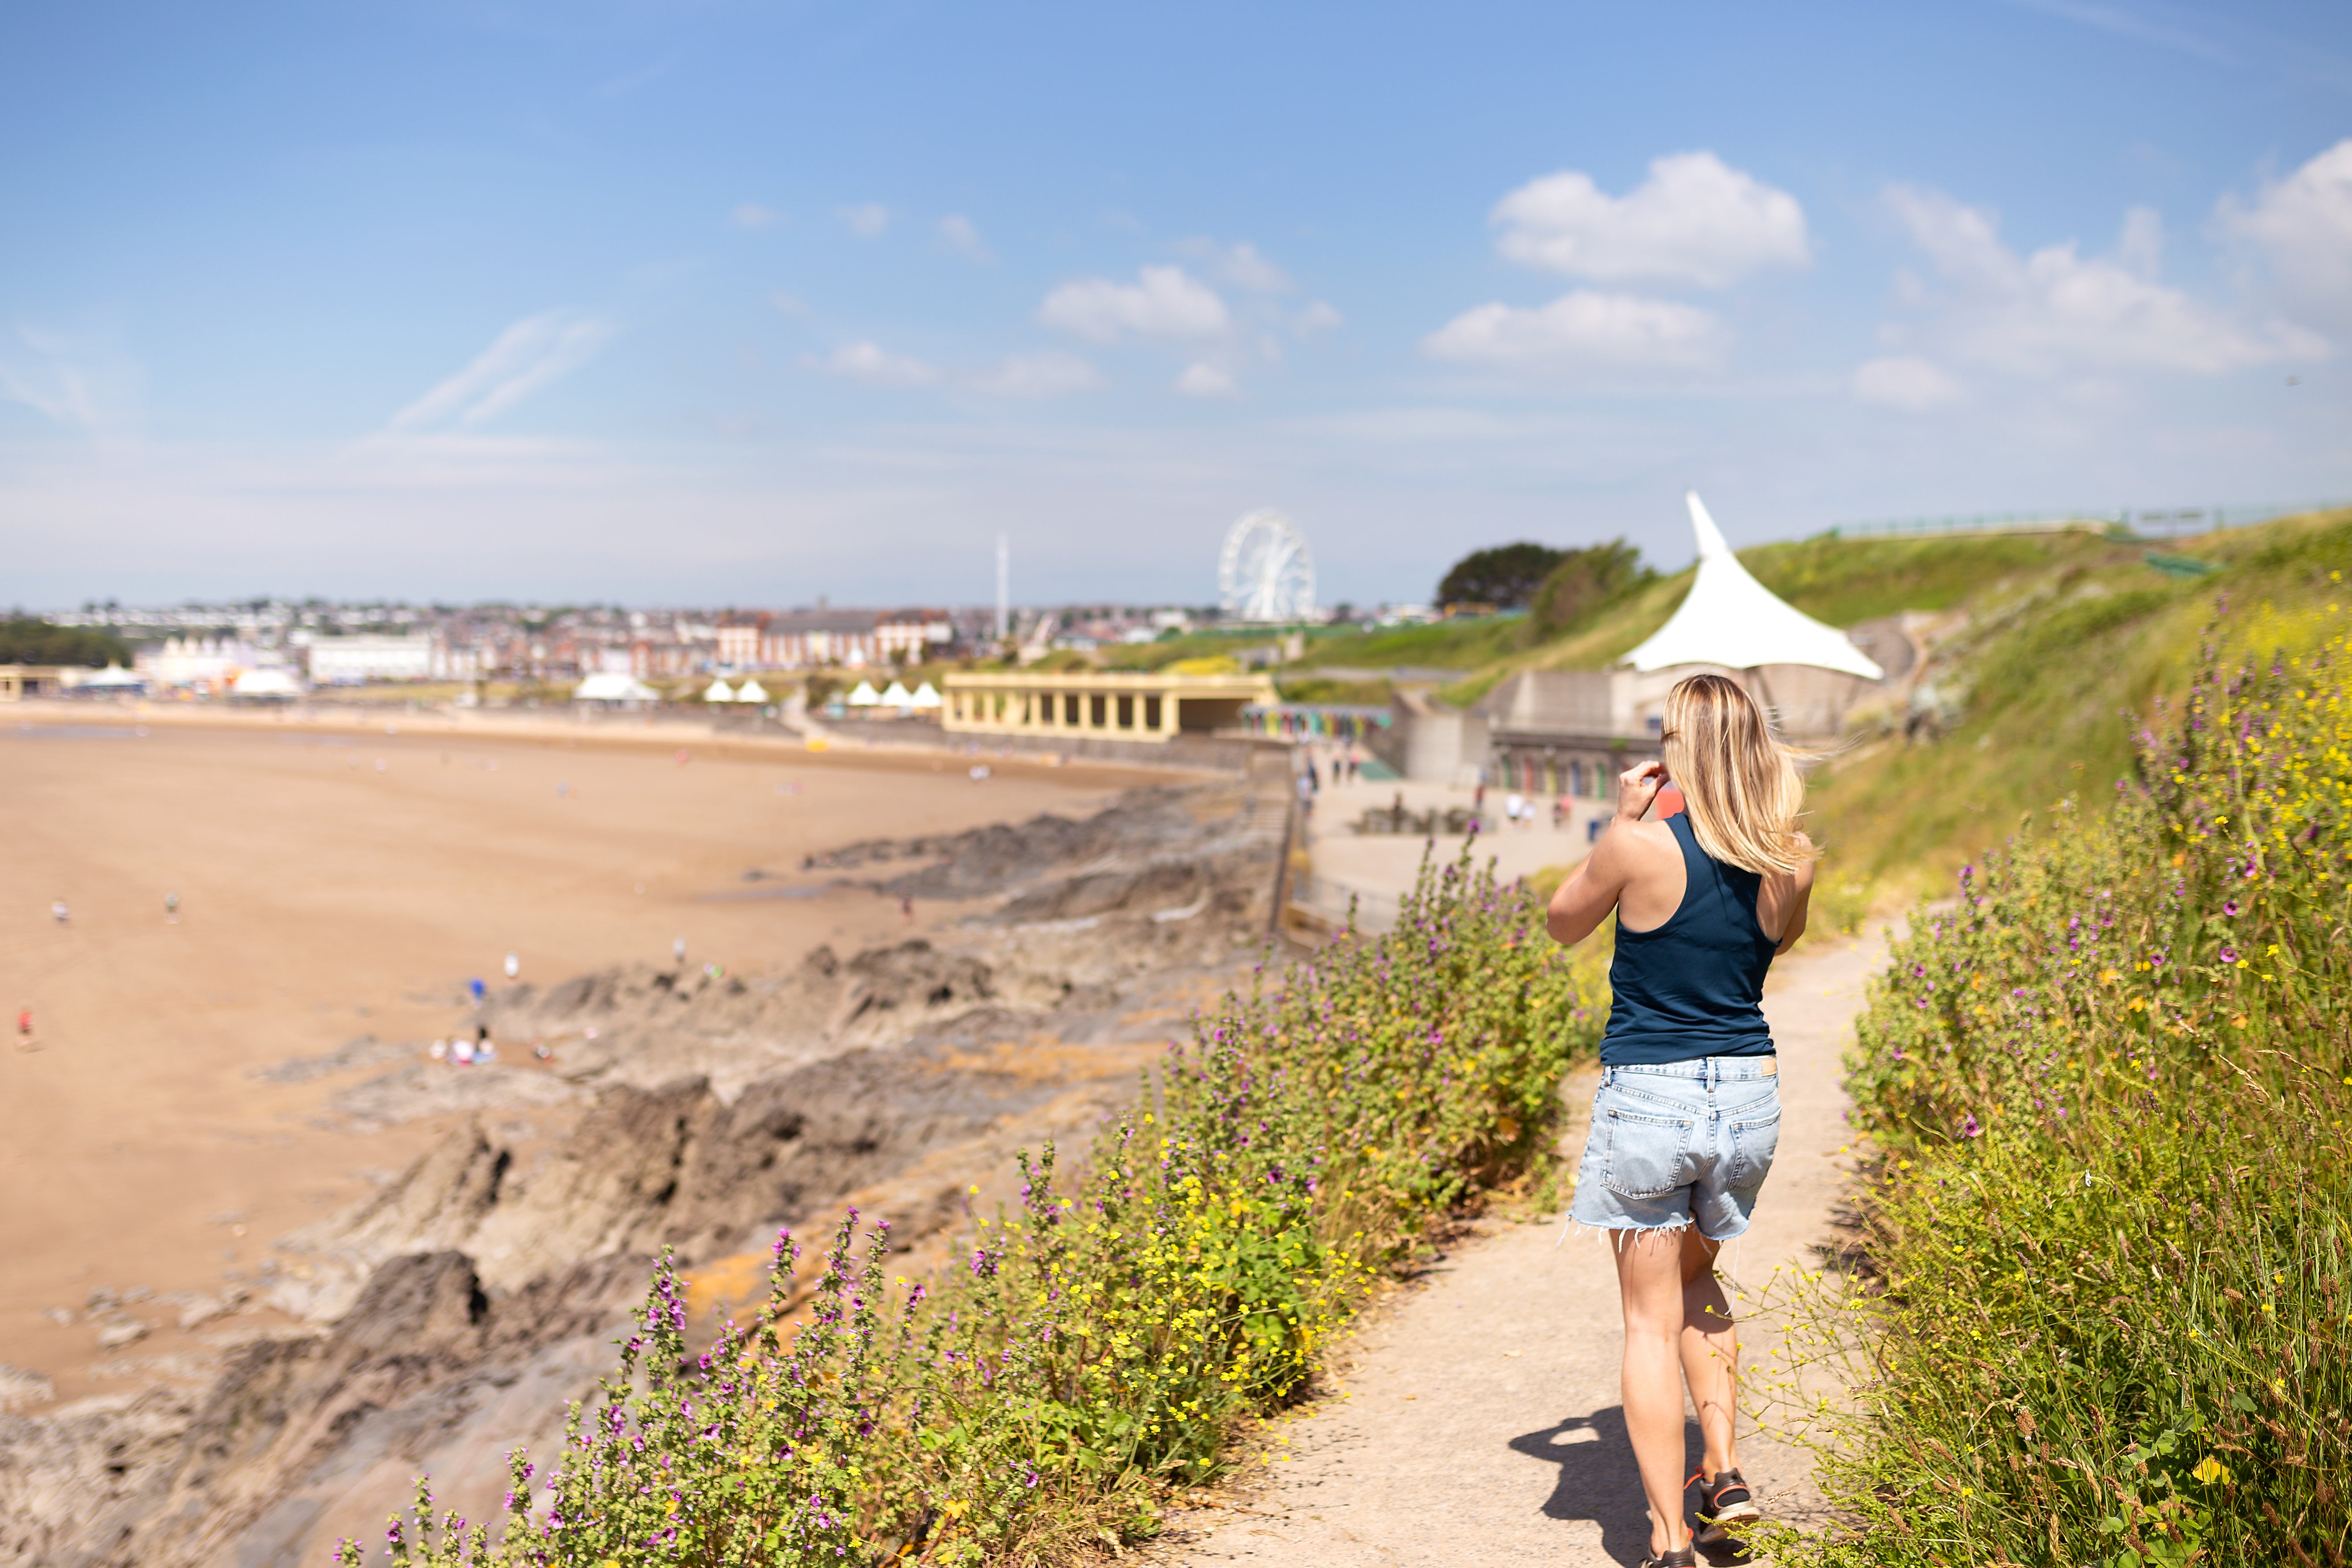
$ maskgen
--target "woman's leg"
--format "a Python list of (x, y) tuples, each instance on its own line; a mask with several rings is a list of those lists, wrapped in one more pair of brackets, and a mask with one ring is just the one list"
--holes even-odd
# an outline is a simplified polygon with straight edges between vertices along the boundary
[(1727, 1300), (1713, 1266), (1723, 1244), (1705, 1238), (1695, 1226), (1683, 1230), (1680, 1260), (1682, 1282), (1682, 1325), (1679, 1342), (1681, 1369), (1697, 1415), (1703, 1443), (1702, 1473), (1709, 1479), (1736, 1467), (1737, 1338)]
[(1688, 1548), (1693, 1539), (1683, 1511), (1685, 1445), (1682, 1350), (1686, 1311), (1685, 1236), (1696, 1236), (1695, 1226), (1676, 1230), (1619, 1231), (1612, 1236), (1623, 1316), (1622, 1398), (1628, 1433), (1651, 1511), (1653, 1553)]

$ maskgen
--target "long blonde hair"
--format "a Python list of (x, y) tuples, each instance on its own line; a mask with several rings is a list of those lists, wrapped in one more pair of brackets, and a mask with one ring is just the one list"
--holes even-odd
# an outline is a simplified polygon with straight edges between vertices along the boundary
[(1671, 782), (1682, 791), (1696, 843), (1715, 858), (1761, 874), (1793, 873), (1816, 856), (1797, 828), (1805, 790), (1797, 753), (1772, 733), (1761, 710), (1741, 685), (1719, 674), (1700, 674), (1679, 681), (1667, 695), (1663, 721), (1663, 758)]

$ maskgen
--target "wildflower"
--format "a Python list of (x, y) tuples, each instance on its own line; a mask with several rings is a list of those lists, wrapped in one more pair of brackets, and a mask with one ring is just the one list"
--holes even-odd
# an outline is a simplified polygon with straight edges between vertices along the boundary
[(1963, 1137), (1973, 1138), (1979, 1136), (1981, 1129), (1977, 1119), (1971, 1111), (1964, 1117), (1961, 1131)]

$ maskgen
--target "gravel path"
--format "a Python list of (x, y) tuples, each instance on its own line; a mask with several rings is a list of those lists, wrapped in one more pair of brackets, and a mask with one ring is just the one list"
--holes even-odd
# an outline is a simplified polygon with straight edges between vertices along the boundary
[[(1425, 1278), (1372, 1315), (1334, 1371), (1335, 1394), (1266, 1430), (1270, 1462), (1230, 1500), (1178, 1512), (1152, 1557), (1171, 1566), (1257, 1560), (1296, 1568), (1383, 1568), (1402, 1564), (1638, 1564), (1648, 1543), (1645, 1508), (1626, 1440), (1619, 1389), (1620, 1318), (1612, 1268), (1598, 1237), (1572, 1234), (1561, 1247), (1557, 1215), (1548, 1223), (1493, 1226), (1456, 1245)], [(1776, 1163), (1750, 1229), (1730, 1258), (1737, 1279), (1753, 1290), (1780, 1265), (1813, 1266), (1813, 1246), (1828, 1238), (1848, 1163), (1839, 1064), (1867, 979), (1885, 957), (1884, 936), (1807, 949), (1777, 965), (1764, 1002), (1781, 1054), (1784, 1119)], [(1773, 1516), (1801, 1521), (1817, 1509), (1804, 1452), (1750, 1434), (1743, 1409), (1741, 1468)], [(1743, 1339), (1751, 1375), (1761, 1368), (1769, 1336), (1756, 1323)], [(1700, 1441), (1695, 1423), (1686, 1429), (1694, 1463)]]

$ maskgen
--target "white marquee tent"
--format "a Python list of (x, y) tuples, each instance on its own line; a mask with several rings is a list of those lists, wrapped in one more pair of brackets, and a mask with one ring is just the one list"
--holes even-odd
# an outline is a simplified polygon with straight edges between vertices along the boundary
[(924, 681), (916, 689), (909, 702), (911, 708), (917, 710), (934, 710), (943, 707), (941, 696), (931, 683)]
[(715, 678), (709, 687), (703, 692), (701, 700), (706, 702), (721, 703), (736, 700), (736, 693), (722, 678)]
[(1635, 670), (1644, 672), (1684, 665), (1712, 665), (1738, 669), (1781, 664), (1813, 666), (1874, 680), (1884, 679), (1883, 668), (1860, 651), (1842, 632), (1795, 609), (1759, 584), (1737, 559), (1695, 491), (1685, 493), (1699, 552), (1696, 579), (1686, 597), (1664, 627), (1626, 656)]
[(734, 694), (734, 700), (740, 703), (764, 704), (770, 700), (770, 695), (755, 678), (747, 678)]
[(603, 703), (628, 706), (659, 702), (659, 692), (625, 672), (604, 671), (587, 675), (573, 690), (573, 700), (582, 703)]

